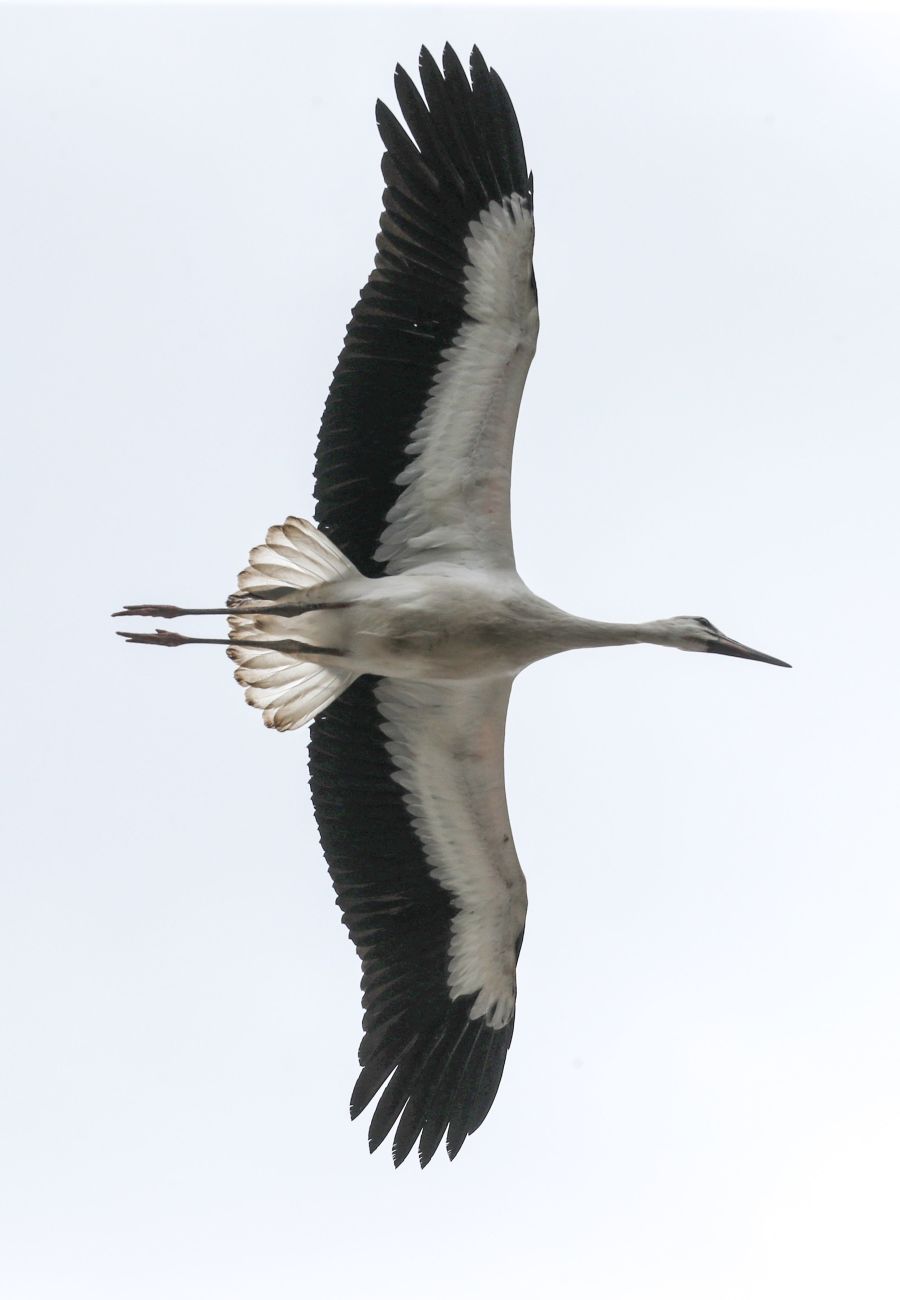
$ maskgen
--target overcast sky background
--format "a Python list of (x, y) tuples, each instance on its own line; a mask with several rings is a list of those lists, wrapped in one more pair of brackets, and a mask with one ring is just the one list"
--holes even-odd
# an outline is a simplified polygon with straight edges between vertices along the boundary
[[(900, 1097), (897, 804), (900, 28), (896, 19), (844, 15), (279, 9), (0, 11), (0, 365), (3, 369), (4, 851), (0, 913), (0, 1292), (17, 1300), (231, 1300), (609, 1297), (619, 1300), (895, 1299), (900, 1288)], [(319, 417), (350, 309), (370, 269), (381, 190), (374, 98), (392, 99), (392, 67), (449, 38), (463, 55), (476, 40), (513, 95), (534, 173), (542, 333), (520, 420), (513, 488), (518, 567), (536, 591), (582, 614), (627, 621), (690, 612), (795, 665), (794, 671), (645, 647), (571, 655), (530, 668), (514, 688), (508, 738), (508, 801), (531, 898), (515, 1041), (492, 1115), (451, 1166), (441, 1152), (426, 1171), (367, 1154), (364, 1124), (346, 1118), (360, 1024), (357, 961), (338, 917), (309, 806), (303, 736), (267, 733), (217, 650), (164, 655), (120, 642), (107, 615), (126, 601), (220, 602), (269, 523), (312, 511), (312, 462)]]

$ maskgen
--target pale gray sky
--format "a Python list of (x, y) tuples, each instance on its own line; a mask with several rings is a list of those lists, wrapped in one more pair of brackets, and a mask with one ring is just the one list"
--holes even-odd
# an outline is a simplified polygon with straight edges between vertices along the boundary
[[(568, 1300), (894, 1299), (900, 1287), (900, 1092), (897, 831), (897, 521), (900, 295), (900, 27), (889, 17), (630, 12), (131, 9), (0, 11), (0, 121), (5, 577), (5, 855), (0, 903), (0, 1218), (0, 1291), (17, 1300), (356, 1300), (566, 1296)], [(507, 754), (511, 815), (531, 894), (515, 1042), (493, 1114), (455, 1162), (394, 1170), (346, 1117), (359, 1034), (358, 965), (335, 908), (306, 793), (304, 737), (266, 733), (217, 652), (170, 656), (124, 646), (107, 615), (125, 600), (220, 601), (269, 523), (311, 511), (312, 456), (322, 404), (354, 297), (370, 268), (381, 186), (373, 100), (392, 97), (392, 66), (450, 38), (462, 54), (476, 40), (514, 96), (535, 181), (542, 334), (520, 421), (513, 486), (517, 554), (525, 581), (559, 604), (602, 619), (704, 613), (730, 634), (795, 663), (794, 672), (646, 647), (569, 656), (529, 669), (514, 689)]]

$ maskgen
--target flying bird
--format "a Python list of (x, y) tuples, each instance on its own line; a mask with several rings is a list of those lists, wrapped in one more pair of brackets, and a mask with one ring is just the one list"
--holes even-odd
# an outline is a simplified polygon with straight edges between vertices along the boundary
[(355, 1117), (378, 1096), (368, 1131), (372, 1151), (393, 1131), (393, 1161), (399, 1165), (416, 1144), (423, 1167), (444, 1139), (451, 1160), (488, 1115), (500, 1082), (515, 1026), (517, 965), (526, 921), (526, 885), (513, 842), (504, 784), (504, 731), (512, 681), (530, 663), (570, 649), (647, 643), (789, 666), (729, 638), (703, 617), (685, 616), (638, 624), (605, 623), (570, 615), (531, 592), (516, 572), (510, 522), (511, 457), (520, 401), (538, 336), (538, 302), (533, 266), (533, 186), (514, 109), (500, 77), (473, 48), (469, 76), (448, 44), (440, 67), (425, 48), (418, 63), (422, 89), (398, 66), (394, 87), (407, 130), (380, 100), (376, 107), (385, 186), (375, 264), (352, 315), (324, 409), (315, 468), (316, 525), (293, 516), (269, 530), (222, 609), (130, 605), (118, 613), (171, 619), (187, 614), (228, 615), (228, 638), (194, 638), (166, 630), (120, 633), (132, 642), (168, 646), (224, 644), (247, 698), (270, 727), (289, 731), (310, 723), (310, 785), (322, 843), (343, 918), (362, 962), (363, 1030), (350, 1114)]

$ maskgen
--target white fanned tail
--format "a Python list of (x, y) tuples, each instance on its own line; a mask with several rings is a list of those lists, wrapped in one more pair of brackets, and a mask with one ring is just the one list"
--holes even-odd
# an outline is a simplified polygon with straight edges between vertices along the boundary
[(294, 517), (288, 517), (283, 524), (270, 528), (264, 544), (256, 547), (249, 553), (250, 565), (239, 574), (238, 582), (240, 591), (227, 602), (239, 607), (252, 603), (254, 598), (265, 598), (274, 588), (283, 587), (306, 592), (335, 580), (358, 576), (359, 571), (327, 537), (310, 522)]
[[(359, 575), (357, 568), (310, 522), (289, 516), (282, 525), (269, 528), (265, 543), (251, 550), (249, 566), (238, 575), (239, 590), (227, 602), (236, 612), (229, 617), (230, 635), (235, 640), (282, 642), (279, 647), (230, 645), (227, 654), (236, 664), (235, 678), (245, 689), (246, 702), (262, 710), (265, 725), (285, 732), (306, 725), (350, 685), (356, 675), (353, 671), (315, 657), (315, 611), (321, 602), (327, 603), (328, 584)], [(307, 651), (284, 649), (284, 641), (294, 641), (309, 647)], [(311, 607), (307, 615), (301, 611), (305, 602)]]

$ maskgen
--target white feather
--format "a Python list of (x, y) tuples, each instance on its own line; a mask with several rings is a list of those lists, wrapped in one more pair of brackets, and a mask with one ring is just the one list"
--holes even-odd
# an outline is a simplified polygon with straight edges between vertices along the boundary
[(433, 876), (448, 891), (457, 910), (453, 918), (448, 973), (450, 998), (475, 995), (471, 1018), (485, 1017), (492, 1029), (506, 1025), (514, 1013), (516, 944), (525, 923), (526, 885), (514, 848), (506, 803), (503, 756), (506, 713), (511, 684), (509, 677), (484, 681), (432, 684), (382, 679), (375, 688), (389, 750), (396, 769), (395, 778), (405, 791), (404, 799)]
[(288, 586), (297, 590), (307, 590), (335, 580), (357, 575), (358, 571), (334, 544), (310, 522), (291, 516), (281, 525), (274, 526), (268, 530), (265, 544), (255, 547), (250, 553), (250, 564), (239, 576), (239, 587), (242, 592), (258, 591), (274, 584)]

